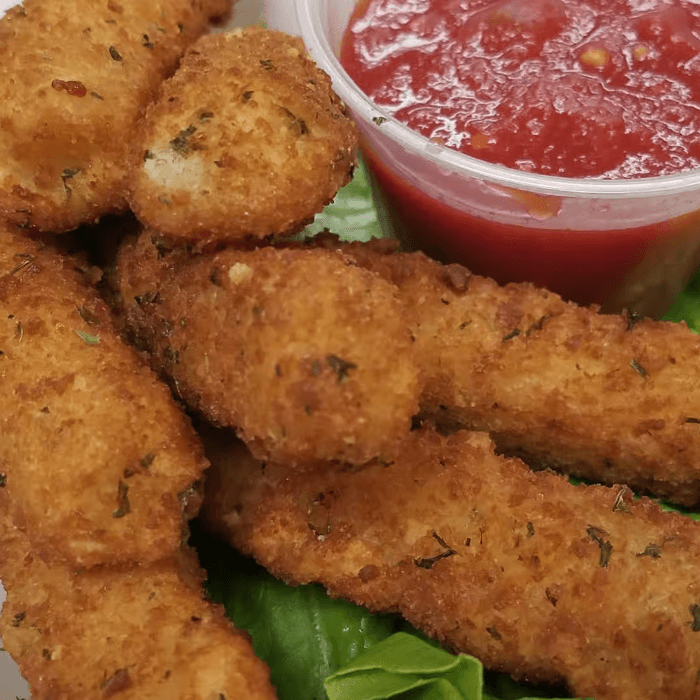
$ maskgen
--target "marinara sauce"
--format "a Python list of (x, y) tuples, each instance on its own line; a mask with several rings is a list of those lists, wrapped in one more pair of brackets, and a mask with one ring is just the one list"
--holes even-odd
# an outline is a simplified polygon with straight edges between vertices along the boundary
[(387, 0), (370, 0), (358, 7), (351, 22), (341, 59), (352, 79), (378, 105), (426, 137), (474, 157), (529, 172), (569, 177), (631, 178), (675, 173), (700, 166), (700, 4), (675, 0)]
[[(341, 50), (341, 62), (353, 80), (380, 108), (431, 140), (474, 157), (522, 171), (570, 178), (629, 179), (671, 174), (700, 168), (700, 3), (689, 0), (363, 0), (353, 12)], [(689, 225), (698, 229), (698, 216), (611, 232), (575, 230), (533, 224), (516, 231), (425, 200), (421, 193), (407, 188), (368, 153), (364, 153), (384, 196), (404, 210), (405, 226), (420, 238), (419, 226), (439, 229), (442, 221), (451, 228), (433, 237), (433, 255), (448, 247), (447, 257), (459, 257), (476, 271), (504, 281), (528, 279), (581, 302), (601, 302), (619, 287), (632, 258), (641, 262), (652, 243), (666, 245), (670, 236), (689, 236)], [(580, 281), (580, 266), (590, 264), (595, 285)], [(537, 195), (523, 205), (538, 208)], [(457, 237), (454, 231), (467, 231), (470, 235)], [(504, 244), (515, 247), (507, 255)]]

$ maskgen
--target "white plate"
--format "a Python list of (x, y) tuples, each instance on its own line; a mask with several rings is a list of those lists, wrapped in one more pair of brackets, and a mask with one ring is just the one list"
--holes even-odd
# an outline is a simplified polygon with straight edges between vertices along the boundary
[(20, 3), (15, 0), (0, 0), (0, 15), (5, 13), (6, 10), (15, 5)]
[[(29, 692), (27, 684), (22, 678), (16, 665), (4, 651), (0, 651), (0, 700), (29, 699)], [(219, 29), (224, 32), (234, 26), (244, 26), (257, 23), (261, 20), (263, 13), (263, 7), (262, 0), (239, 0), (236, 5), (234, 17), (228, 25)], [(18, 4), (17, 0), (0, 0), (0, 16), (4, 14), (7, 9)], [(5, 592), (0, 583), (0, 611), (5, 598)]]

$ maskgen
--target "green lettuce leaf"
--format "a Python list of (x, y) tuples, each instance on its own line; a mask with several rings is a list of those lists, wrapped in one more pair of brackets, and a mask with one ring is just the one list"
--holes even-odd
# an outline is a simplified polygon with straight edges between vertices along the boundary
[(679, 296), (675, 301), (670, 311), (666, 314), (665, 320), (678, 321), (684, 320), (693, 331), (700, 332), (700, 272), (691, 281), (685, 290)]
[(360, 655), (327, 678), (324, 685), (330, 700), (502, 700), (513, 700), (528, 697), (533, 700), (532, 691), (515, 683), (502, 674), (494, 676), (493, 685), (499, 694), (493, 695), (485, 690), (483, 666), (478, 659), (464, 654), (453, 655), (411, 634), (398, 632)]
[(401, 697), (416, 700), (482, 700), (482, 664), (477, 660), (467, 655), (453, 655), (404, 632), (398, 632), (362, 654), (328, 677), (324, 684), (329, 700), (382, 700)]
[(194, 531), (193, 540), (208, 576), (205, 586), (210, 599), (224, 605), (227, 614), (236, 626), (250, 633), (255, 653), (270, 665), (272, 683), (277, 687), (279, 700), (328, 700), (323, 685), (323, 680), (362, 652), (392, 634), (400, 623), (394, 615), (373, 615), (365, 609), (343, 600), (331, 600), (320, 585), (290, 586), (275, 578), (259, 565), (237, 553), (229, 547)]
[(303, 232), (304, 236), (313, 235), (327, 229), (340, 236), (341, 239), (351, 241), (368, 241), (374, 238), (382, 238), (383, 234), (373, 199), (367, 172), (361, 160), (349, 184), (339, 190), (333, 203), (327, 206)]

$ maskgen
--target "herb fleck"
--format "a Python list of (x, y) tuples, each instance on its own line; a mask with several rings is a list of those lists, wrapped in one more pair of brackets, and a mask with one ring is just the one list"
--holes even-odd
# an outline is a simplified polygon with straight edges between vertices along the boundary
[(143, 40), (143, 44), (142, 44), (145, 48), (152, 49), (153, 49), (155, 45), (154, 44), (150, 39), (147, 33), (142, 35)]
[(103, 698), (108, 698), (115, 694), (132, 687), (133, 684), (127, 669), (122, 668), (115, 671), (111, 676), (107, 678), (101, 683), (100, 688), (103, 692)]
[(122, 57), (114, 46), (110, 46), (109, 48), (109, 52), (111, 57), (114, 61), (121, 62), (123, 61)]
[(76, 308), (80, 316), (88, 325), (93, 326), (100, 325), (100, 320), (94, 313), (84, 306), (76, 307)]
[(158, 290), (154, 292), (146, 292), (140, 295), (134, 296), (134, 299), (139, 306), (142, 306), (148, 304), (157, 304), (161, 302), (160, 292)]
[(661, 547), (655, 543), (651, 543), (647, 545), (644, 551), (635, 555), (638, 557), (649, 556), (656, 559), (661, 557)]
[(0, 473), (0, 488), (4, 488), (6, 486), (7, 480), (7, 475), (4, 473)]
[(242, 95), (242, 101), (243, 103), (247, 103), (251, 98), (253, 94), (253, 91), (245, 91)]
[(68, 200), (72, 194), (72, 188), (66, 182), (71, 179), (81, 171), (81, 168), (72, 169), (67, 168), (62, 171), (61, 178)]
[(548, 601), (555, 607), (556, 607), (558, 600), (558, 598), (551, 592), (549, 588), (545, 589), (545, 595)]
[(685, 419), (685, 423), (696, 424), (700, 424), (700, 419), (693, 417), (688, 417)]
[(163, 356), (166, 361), (171, 363), (178, 364), (179, 362), (179, 351), (171, 345), (165, 347), (163, 352)]
[(97, 345), (100, 343), (100, 339), (99, 335), (93, 335), (81, 330), (77, 330), (73, 331), (88, 345)]
[(104, 101), (104, 99), (99, 93), (92, 91), (91, 90), (90, 95), (93, 97), (101, 101)]
[(34, 255), (30, 254), (20, 253), (13, 257), (24, 259), (16, 267), (11, 270), (9, 274), (13, 275), (26, 267), (32, 262), (36, 259)]
[(635, 311), (627, 311), (627, 325), (626, 330), (628, 331), (632, 330), (637, 323), (642, 319), (641, 315)]
[(22, 611), (14, 615), (11, 622), (11, 626), (16, 628), (20, 626), (21, 623), (25, 620), (26, 616), (26, 612)]
[(607, 568), (613, 548), (611, 543), (602, 537), (608, 534), (608, 533), (601, 529), (593, 526), (588, 526), (587, 531), (588, 536), (599, 546), (600, 550), (599, 566), (603, 568)]
[(693, 619), (690, 624), (691, 630), (695, 632), (700, 630), (700, 605), (696, 604), (690, 604), (689, 609), (690, 613)]
[(214, 266), (210, 271), (209, 277), (209, 281), (216, 286), (223, 287), (223, 281), (222, 270), (218, 267)]
[(529, 327), (526, 331), (526, 335), (530, 335), (532, 333), (537, 331), (541, 331), (543, 327), (545, 322), (552, 316), (546, 314), (541, 317)]
[(158, 253), (158, 260), (165, 256), (164, 255), (172, 250), (172, 246), (164, 239), (155, 235), (152, 235), (150, 240), (153, 245), (156, 249)]
[(273, 64), (272, 60), (268, 59), (261, 59), (259, 62), (262, 67), (266, 70), (274, 70), (275, 68), (274, 64)]
[(130, 513), (130, 505), (128, 495), (129, 486), (120, 480), (118, 486), (117, 502), (119, 507), (112, 513), (112, 517), (117, 518), (121, 518)]
[(357, 365), (349, 361), (343, 359), (333, 354), (326, 356), (326, 360), (332, 369), (336, 374), (338, 379), (338, 383), (343, 383), (347, 377), (348, 373), (352, 370), (357, 369)]
[(184, 129), (174, 138), (170, 142), (171, 148), (178, 154), (185, 157), (189, 151), (190, 147), (189, 139), (196, 130), (197, 126), (191, 125)]
[(385, 117), (381, 116), (376, 116), (372, 118), (372, 121), (376, 124), (374, 125), (380, 126), (389, 120)]
[(491, 626), (492, 627), (487, 627), (486, 630), (494, 639), (498, 641), (502, 640), (502, 636), (495, 627)]
[(630, 361), (630, 365), (634, 371), (636, 371), (641, 376), (646, 379), (648, 375), (647, 371), (645, 369), (635, 358)]
[(628, 493), (628, 489), (622, 488), (617, 494), (612, 508), (613, 512), (622, 512), (629, 513), (630, 511), (627, 505), (624, 500), (625, 495)]
[(308, 135), (309, 131), (308, 127), (305, 121), (301, 118), (296, 118), (293, 120), (293, 124), (299, 131), (300, 135)]
[(141, 473), (141, 474), (148, 470), (155, 458), (155, 453), (148, 453), (139, 460), (138, 466), (134, 467), (126, 467), (123, 472), (124, 479), (127, 479)]
[(420, 568), (431, 569), (436, 563), (442, 559), (450, 557), (456, 554), (456, 550), (452, 549), (434, 530), (431, 535), (436, 539), (436, 541), (446, 550), (436, 555), (428, 558), (418, 557), (414, 559), (414, 563)]
[(535, 530), (534, 526), (532, 522), (527, 522), (527, 537), (530, 538), (534, 536), (535, 534)]
[(515, 329), (506, 335), (502, 337), (502, 342), (505, 342), (518, 336), (521, 334), (521, 330), (519, 328), (515, 328)]

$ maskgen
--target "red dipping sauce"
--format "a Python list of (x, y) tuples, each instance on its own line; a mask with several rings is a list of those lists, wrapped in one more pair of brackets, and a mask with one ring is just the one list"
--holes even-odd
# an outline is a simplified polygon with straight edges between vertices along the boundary
[(668, 0), (438, 0), (368, 0), (355, 10), (340, 60), (357, 85), (379, 106), (427, 137), (474, 157), (525, 171), (570, 177), (627, 178), (668, 174), (700, 167), (700, 18), (700, 5)]
[[(348, 74), (379, 108), (433, 141), (473, 157), (528, 173), (600, 180), (638, 179), (700, 169), (700, 4), (678, 0), (366, 0), (355, 7), (339, 56)], [(444, 259), (457, 259), (478, 273), (490, 275), (500, 282), (529, 280), (579, 302), (639, 308), (644, 313), (661, 314), (679, 288), (658, 290), (665, 300), (646, 306), (630, 292), (630, 274), (639, 288), (644, 270), (653, 268), (653, 259), (666, 258), (664, 265), (681, 265), (681, 286), (697, 266), (700, 243), (700, 212), (691, 210), (648, 224), (604, 230), (584, 219), (556, 226), (565, 199), (517, 189), (500, 188), (526, 215), (524, 225), (493, 219), (452, 206), (426, 194), (383, 165), (382, 157), (365, 141), (365, 157), (400, 236)], [(582, 276), (582, 265), (591, 271)]]

